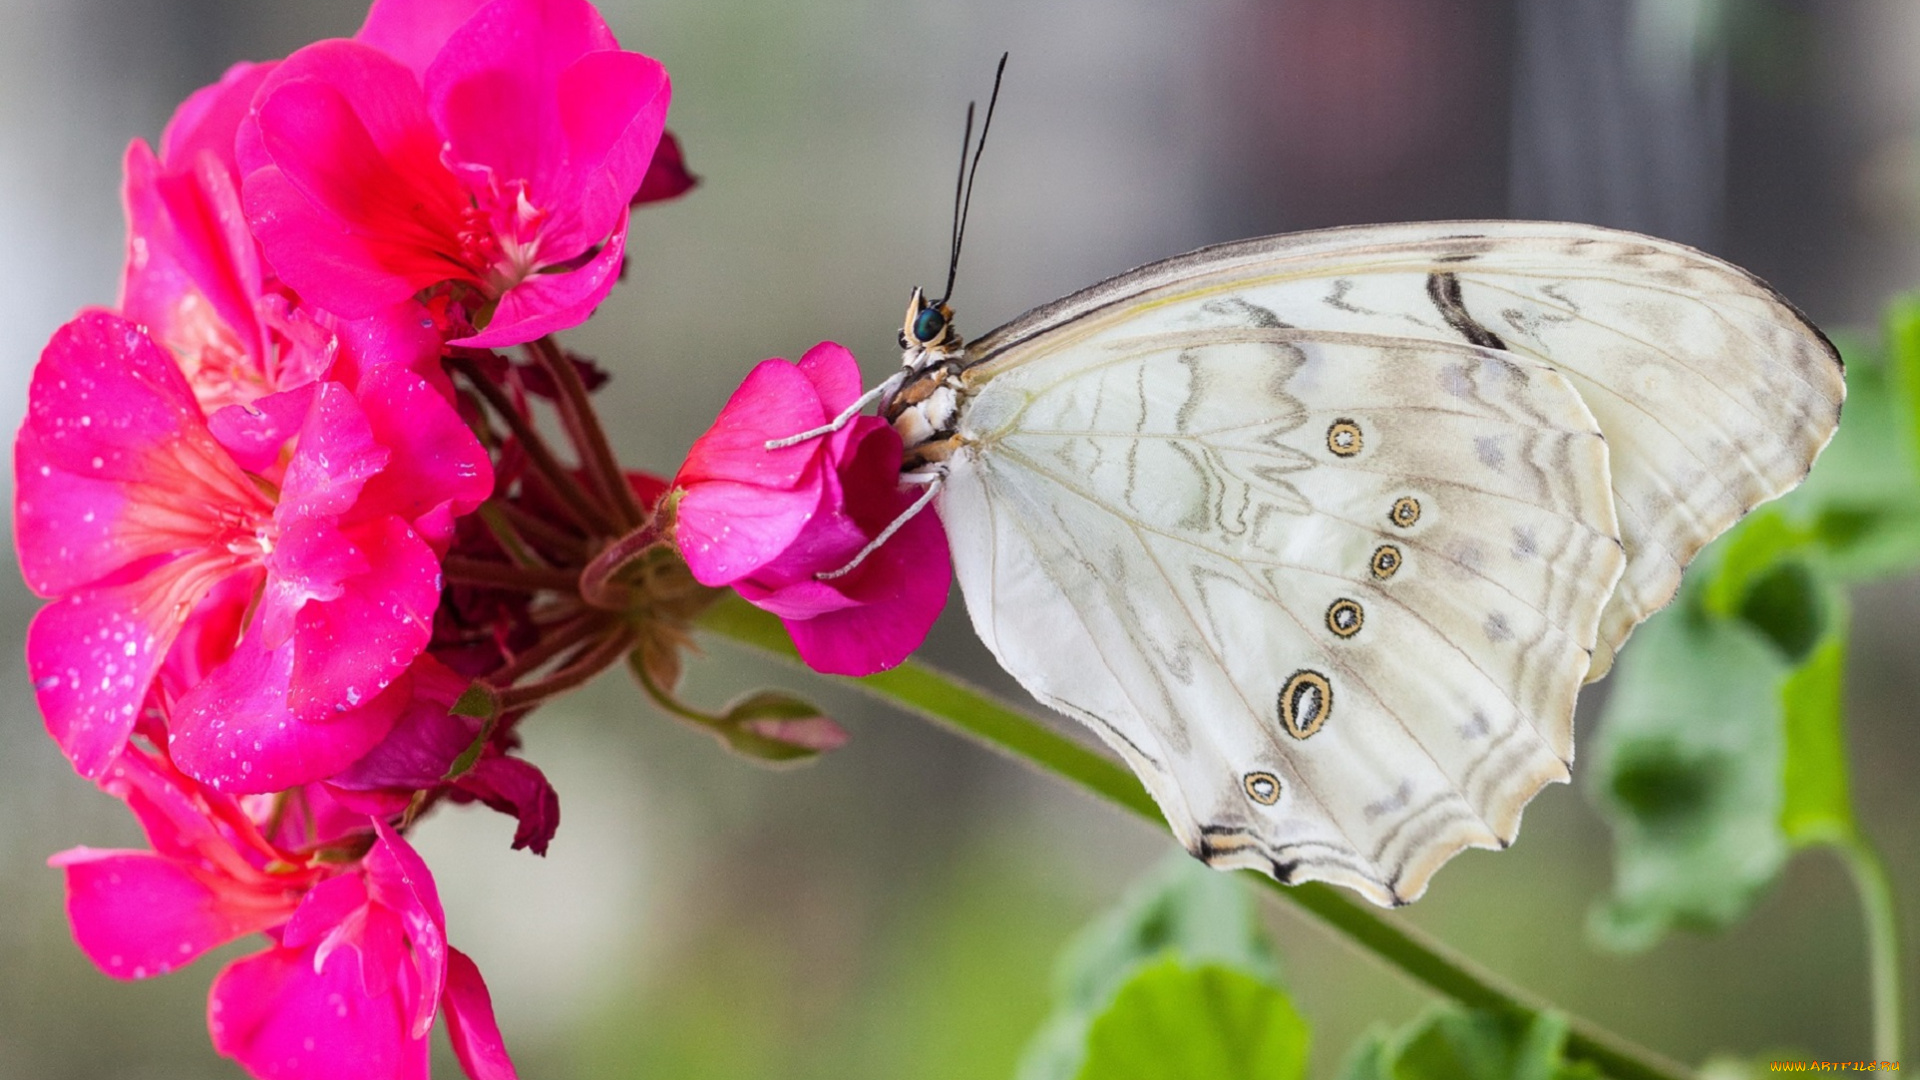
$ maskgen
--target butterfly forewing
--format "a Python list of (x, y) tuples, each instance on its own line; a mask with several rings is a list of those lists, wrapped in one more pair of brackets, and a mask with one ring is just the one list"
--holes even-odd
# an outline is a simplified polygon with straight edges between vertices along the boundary
[(1741, 271), (1678, 245), (1580, 225), (1449, 223), (1336, 230), (1233, 244), (1148, 266), (1027, 315), (969, 348), (968, 398), (940, 506), (974, 625), (1004, 666), (1043, 701), (1090, 724), (1138, 770), (1187, 847), (1217, 866), (1256, 866), (1286, 880), (1335, 880), (1386, 904), (1417, 897), (1433, 871), (1460, 848), (1510, 842), (1525, 804), (1544, 784), (1567, 778), (1577, 687), (1600, 673), (1633, 625), (1670, 599), (1686, 560), (1753, 505), (1794, 485), (1831, 433), (1844, 390), (1830, 346), (1783, 301)]
[(1737, 267), (1670, 241), (1582, 225), (1520, 222), (1441, 222), (1334, 229), (1227, 244), (1145, 267), (1030, 313), (974, 344), (975, 379), (1070, 350), (1073, 341), (1115, 324), (1151, 325), (1190, 303), (1243, 308), (1247, 318), (1286, 325), (1478, 344), (1546, 362), (1570, 378), (1611, 443), (1613, 494), (1629, 565), (1603, 617), (1589, 679), (1601, 676), (1631, 629), (1673, 597), (1683, 568), (1702, 547), (1753, 507), (1797, 485), (1836, 427), (1845, 383), (1832, 345), (1777, 293)]

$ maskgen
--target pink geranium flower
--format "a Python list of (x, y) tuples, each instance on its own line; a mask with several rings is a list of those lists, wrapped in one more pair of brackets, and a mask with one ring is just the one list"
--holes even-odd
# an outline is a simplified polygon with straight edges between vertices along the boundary
[(215, 1048), (259, 1077), (316, 1080), (350, 1076), (381, 1080), (424, 1080), (430, 1073), (428, 1033), (439, 1010), (446, 1011), (451, 1041), (464, 1071), (474, 1080), (511, 1080), (516, 1075), (495, 1022), (487, 989), (473, 961), (447, 945), (444, 915), (429, 869), (402, 837), (376, 818), (377, 838), (355, 872), (329, 878), (309, 891), (270, 949), (233, 963), (216, 978), (209, 996), (209, 1024)]
[(241, 64), (182, 104), (163, 134), (158, 154), (139, 138), (130, 143), (125, 158), (125, 201), (130, 234), (119, 311), (172, 353), (207, 414), (232, 404), (247, 405), (275, 392), (296, 389), (326, 376), (342, 356), (370, 356), (408, 364), (431, 379), (438, 369), (441, 330), (424, 307), (409, 298), (357, 320), (345, 321), (307, 306), (265, 267), (242, 210), (234, 145), (238, 129), (274, 64)]
[(28, 662), (49, 730), (82, 774), (100, 777), (123, 746), (177, 640), (174, 669), (189, 677), (162, 690), (171, 702), (172, 755), (189, 773), (234, 791), (275, 791), (329, 775), (360, 757), (385, 736), (410, 698), (404, 674), (427, 643), (440, 592), (438, 552), (451, 537), (453, 516), (472, 510), (492, 489), (485, 451), (439, 392), (401, 364), (376, 364), (357, 371), (354, 385), (329, 380), (258, 399), (254, 411), (231, 405), (208, 422), (174, 361), (132, 323), (94, 311), (56, 332), (33, 376), (27, 419), (16, 441), (16, 544), (28, 585), (57, 601), (39, 612), (28, 631)]
[(950, 565), (943, 529), (933, 512), (920, 512), (848, 574), (822, 580), (847, 564), (911, 505), (918, 493), (899, 482), (903, 442), (890, 426), (875, 416), (860, 416), (835, 433), (772, 451), (765, 444), (818, 427), (853, 403), (861, 394), (860, 372), (850, 352), (826, 341), (810, 350), (797, 365), (775, 358), (757, 366), (723, 408), (713, 427), (694, 444), (676, 479), (675, 541), (695, 578), (708, 586), (731, 586), (749, 601), (781, 617), (804, 660), (818, 671), (862, 676), (899, 664), (923, 639), (947, 599)]
[(302, 895), (323, 875), (273, 846), (233, 798), (204, 789), (157, 757), (137, 752), (120, 756), (101, 779), (102, 788), (126, 802), (146, 834), (152, 850), (72, 849), (55, 855), (49, 863), (65, 871), (70, 925), (81, 950), (105, 973), (126, 980), (163, 975), (228, 942), (284, 924), (299, 906)]
[(640, 187), (660, 136), (670, 94), (666, 71), (653, 59), (623, 50), (586, 0), (494, 0), (483, 5), (444, 3), (385, 4), (371, 15), (362, 41), (324, 41), (298, 51), (268, 76), (255, 100), (252, 125), (239, 141), (247, 216), (273, 268), (306, 299), (347, 319), (367, 316), (430, 287), (450, 282), (474, 295), (471, 316), (480, 329), (457, 343), (490, 348), (520, 343), (578, 324), (606, 295), (621, 269), (629, 204)]
[[(202, 787), (154, 754), (126, 753), (109, 769), (102, 786), (127, 802), (144, 827), (152, 850), (71, 849), (49, 861), (66, 872), (70, 924), (81, 950), (109, 975), (130, 980), (162, 975), (228, 942), (262, 931), (274, 940), (269, 949), (230, 964), (215, 980), (209, 1003), (209, 1025), (216, 1048), (259, 1077), (425, 1080), (428, 1074), (428, 1032), (437, 1013), (444, 1009), (456, 1054), (472, 1080), (510, 1080), (515, 1074), (498, 1031), (484, 983), (472, 961), (447, 946), (444, 917), (430, 873), (415, 851), (381, 819), (362, 817), (352, 841), (366, 853), (349, 861), (274, 844), (240, 800)], [(273, 806), (261, 806), (266, 817), (280, 817)]]

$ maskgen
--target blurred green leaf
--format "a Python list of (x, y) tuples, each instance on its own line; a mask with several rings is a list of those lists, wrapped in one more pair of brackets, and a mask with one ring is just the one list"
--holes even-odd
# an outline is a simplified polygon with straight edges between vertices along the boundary
[(1699, 603), (1697, 587), (1636, 632), (1634, 648), (1624, 652), (1596, 745), (1595, 797), (1615, 831), (1616, 867), (1613, 895), (1596, 909), (1589, 925), (1602, 944), (1621, 949), (1647, 948), (1673, 925), (1718, 929), (1738, 919), (1783, 863), (1787, 846), (1781, 827), (1784, 747), (1780, 687), (1789, 667), (1769, 641), (1742, 621), (1714, 617)]
[(1838, 631), (1822, 642), (1805, 664), (1789, 675), (1782, 688), (1785, 728), (1784, 802), (1780, 823), (1787, 838), (1797, 845), (1846, 839), (1854, 834), (1855, 824), (1851, 800), (1844, 732), (1844, 682), (1846, 637)]
[(1159, 868), (1129, 891), (1116, 906), (1083, 929), (1063, 952), (1056, 976), (1056, 1011), (1032, 1042), (1018, 1073), (1020, 1080), (1068, 1080), (1077, 1075), (1086, 1054), (1088, 1033), (1096, 1016), (1109, 1006), (1121, 986), (1143, 965), (1171, 956), (1190, 964), (1211, 964), (1235, 968), (1277, 986), (1277, 965), (1243, 883), (1237, 877), (1208, 869), (1182, 852), (1174, 852)]
[(1709, 576), (1701, 595), (1702, 605), (1709, 613), (1724, 617), (1737, 617), (1754, 582), (1774, 569), (1784, 559), (1809, 550), (1818, 542), (1819, 536), (1815, 529), (1794, 523), (1776, 508), (1770, 507), (1752, 514), (1713, 546), (1711, 567), (1701, 567)]
[(1748, 626), (1762, 635), (1792, 663), (1804, 662), (1827, 631), (1828, 606), (1826, 592), (1810, 567), (1800, 559), (1789, 559), (1775, 565), (1752, 580), (1737, 610), (1738, 617)]
[(1296, 1080), (1304, 1074), (1309, 1040), (1308, 1027), (1281, 992), (1260, 978), (1216, 963), (1190, 967), (1171, 956), (1135, 969), (1108, 1007), (1093, 1022), (1088, 1033), (1086, 1058), (1076, 1080)]
[(1818, 551), (1822, 569), (1844, 580), (1863, 580), (1895, 575), (1920, 565), (1920, 391), (1920, 305), (1910, 299), (1890, 309), (1887, 326), (1888, 356), (1854, 342), (1838, 338), (1847, 364), (1848, 394), (1838, 432), (1804, 483), (1774, 506), (1751, 517), (1714, 549), (1717, 554), (1740, 544), (1748, 531), (1776, 529), (1769, 517), (1790, 521)]
[(1382, 1027), (1376, 1026), (1363, 1035), (1350, 1049), (1337, 1075), (1339, 1080), (1392, 1080), (1394, 1055), (1391, 1033)]
[(1563, 1056), (1568, 1028), (1564, 1017), (1550, 1012), (1530, 1018), (1445, 1007), (1427, 1015), (1396, 1036), (1376, 1031), (1364, 1037), (1351, 1051), (1339, 1075), (1342, 1080), (1600, 1080), (1602, 1074), (1589, 1062), (1568, 1063)]

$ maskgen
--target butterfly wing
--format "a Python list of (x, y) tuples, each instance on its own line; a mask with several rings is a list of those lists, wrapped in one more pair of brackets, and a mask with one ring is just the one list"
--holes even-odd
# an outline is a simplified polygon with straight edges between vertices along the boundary
[(1831, 437), (1845, 393), (1842, 367), (1834, 347), (1784, 298), (1740, 268), (1671, 241), (1579, 224), (1485, 221), (1366, 226), (1276, 236), (1209, 248), (1136, 270), (1034, 311), (978, 341), (970, 351), (978, 381), (1106, 332), (1137, 334), (1193, 305), (1244, 305), (1245, 318), (1289, 325), (1482, 345), (1552, 365), (1576, 387), (1610, 443), (1613, 496), (1629, 564), (1603, 615), (1589, 680), (1602, 676), (1633, 627), (1671, 600), (1690, 558), (1752, 508), (1793, 488)]
[[(1745, 276), (1687, 249), (1580, 226), (1392, 226), (1250, 242), (1150, 266), (1041, 310), (975, 343), (972, 389), (940, 506), (975, 629), (1007, 669), (1041, 700), (1088, 723), (1139, 772), (1186, 846), (1213, 864), (1347, 884), (1382, 904), (1416, 898), (1439, 865), (1463, 847), (1509, 843), (1526, 802), (1546, 783), (1566, 779), (1577, 687), (1637, 621), (1666, 599), (1683, 561), (1748, 507), (1797, 481), (1830, 431), (1841, 388), (1818, 335)], [(1669, 400), (1703, 393), (1702, 379), (1744, 401), (1738, 411)], [(1822, 401), (1779, 392), (1791, 386), (1825, 386)], [(1593, 402), (1601, 394), (1624, 419), (1610, 425)]]

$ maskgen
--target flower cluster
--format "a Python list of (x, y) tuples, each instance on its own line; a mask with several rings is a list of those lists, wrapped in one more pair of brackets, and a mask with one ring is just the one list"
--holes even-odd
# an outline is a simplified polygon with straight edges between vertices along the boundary
[[(681, 193), (692, 183), (663, 125), (670, 90), (659, 63), (621, 48), (585, 0), (379, 0), (356, 39), (319, 42), (275, 63), (241, 64), (182, 104), (156, 148), (136, 139), (124, 158), (129, 250), (119, 305), (85, 312), (55, 333), (35, 370), (16, 450), (16, 546), (27, 583), (51, 601), (29, 627), (28, 664), (49, 732), (77, 771), (124, 801), (145, 829), (152, 850), (62, 852), (75, 938), (102, 969), (122, 979), (159, 975), (241, 935), (266, 933), (272, 946), (229, 966), (216, 981), (208, 1016), (216, 1047), (260, 1077), (425, 1076), (428, 1030), (441, 1013), (469, 1076), (512, 1077), (478, 970), (449, 946), (431, 875), (401, 833), (437, 801), (479, 801), (518, 818), (515, 845), (543, 851), (558, 825), (558, 799), (537, 768), (516, 755), (515, 722), (542, 694), (497, 708), (471, 708), (475, 683), (518, 665), (498, 686), (572, 656), (548, 623), (574, 615), (511, 581), (506, 608), (459, 583), (458, 568), (513, 542), (474, 527), (483, 504), (538, 520), (553, 491), (520, 480), (529, 448), (485, 423), (448, 364), (460, 356), (530, 431), (527, 371), (490, 350), (524, 343), (578, 372), (545, 335), (583, 321), (619, 276), (631, 205)], [(591, 523), (618, 534), (641, 522), (641, 498), (623, 490), (624, 517)]]
[(429, 1030), (441, 1016), (463, 1068), (477, 1080), (513, 1077), (479, 971), (450, 945), (432, 877), (405, 834), (439, 803), (481, 803), (518, 820), (513, 845), (544, 853), (559, 824), (559, 796), (520, 751), (518, 727), (535, 707), (623, 659), (656, 702), (748, 756), (785, 763), (836, 748), (846, 733), (802, 701), (763, 691), (709, 715), (674, 697), (692, 625), (726, 586), (785, 621), (803, 658), (820, 670), (862, 676), (901, 662), (943, 607), (950, 575), (941, 524), (900, 480), (901, 438), (868, 415), (792, 445), (861, 399), (857, 364), (836, 344), (756, 367), (671, 483), (618, 466), (591, 403), (605, 373), (551, 337), (585, 320), (622, 273), (631, 207), (684, 193), (694, 182), (664, 124), (670, 85), (658, 62), (622, 48), (587, 0), (377, 0), (354, 39), (317, 42), (278, 62), (241, 64), (182, 104), (155, 148), (136, 139), (124, 158), (128, 254), (119, 304), (83, 313), (55, 333), (36, 367), (16, 448), (15, 541), (26, 582), (49, 601), (30, 624), (26, 657), (48, 731), (77, 772), (127, 804), (151, 849), (59, 853), (77, 943), (110, 976), (158, 976), (238, 937), (264, 933), (270, 944), (217, 976), (207, 1017), (216, 1049), (260, 1077), (425, 1077)]

